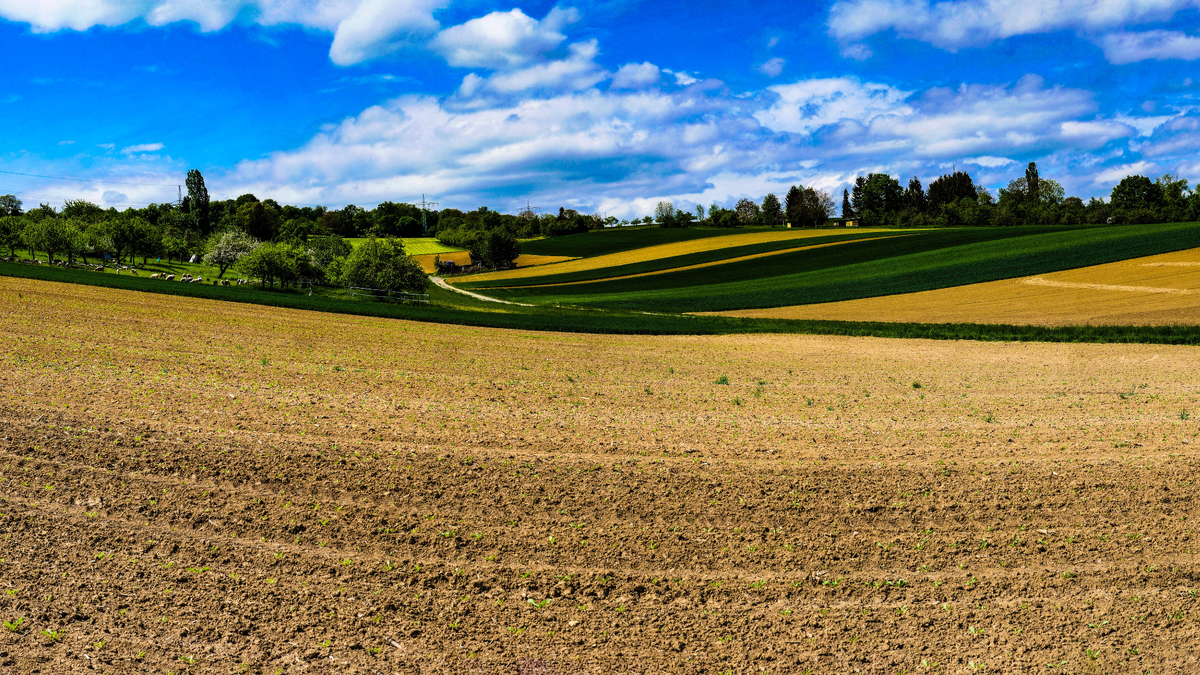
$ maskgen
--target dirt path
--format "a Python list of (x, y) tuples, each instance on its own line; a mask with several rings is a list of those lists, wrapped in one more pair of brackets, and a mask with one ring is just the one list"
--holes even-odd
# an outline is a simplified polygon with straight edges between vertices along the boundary
[(1200, 584), (1196, 547), (1200, 349), (1168, 346), (1011, 344), (782, 336), (672, 337), (553, 334), (411, 323), (0, 278), (0, 619), (0, 670), (16, 672), (485, 673), (733, 672), (822, 673), (1027, 672), (1190, 672), (1196, 669)]
[(436, 276), (430, 277), (434, 284), (442, 288), (474, 298), (479, 300), (517, 306), (530, 307), (535, 306), (530, 304), (513, 302), (490, 297), (461, 289), (449, 284), (443, 278)]

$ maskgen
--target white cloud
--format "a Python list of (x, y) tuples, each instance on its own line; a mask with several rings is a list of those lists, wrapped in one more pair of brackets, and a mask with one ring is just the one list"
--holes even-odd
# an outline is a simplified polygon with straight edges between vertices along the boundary
[(758, 70), (768, 76), (773, 78), (780, 75), (786, 62), (784, 58), (776, 57), (770, 59), (757, 67)]
[(164, 148), (164, 144), (160, 143), (152, 143), (146, 144), (133, 145), (123, 148), (120, 152), (127, 155), (135, 154), (139, 153), (156, 152)]
[(683, 86), (689, 86), (697, 82), (699, 80), (688, 73), (680, 71), (675, 71), (668, 69), (664, 69), (661, 71), (673, 75), (678, 85)]
[(894, 30), (899, 36), (921, 40), (949, 50), (984, 44), (1013, 36), (1067, 30), (1090, 34), (1121, 28), (1134, 23), (1168, 19), (1181, 9), (1198, 6), (1197, 0), (1044, 0), (1032, 4), (1026, 0), (947, 0), (939, 3), (926, 0), (837, 0), (831, 8), (828, 22), (830, 34), (843, 43), (852, 43), (878, 33)]
[[(453, 100), (406, 97), (372, 108), (320, 133), (300, 149), (240, 164), (234, 173), (215, 182), (227, 193), (255, 192), (298, 203), (369, 203), (421, 191), (464, 202), (490, 203), (494, 208), (508, 208), (488, 195), (504, 195), (515, 183), (536, 186), (533, 197), (546, 203), (625, 202), (650, 195), (704, 192), (708, 176), (726, 171), (740, 174), (785, 161), (796, 152), (751, 121), (733, 114), (727, 100), (691, 90), (667, 93), (654, 89), (638, 91), (600, 91), (592, 89), (471, 109), (459, 108)], [(627, 212), (612, 208), (618, 215), (636, 215), (627, 204)]]
[(433, 33), (439, 26), (431, 13), (445, 4), (444, 0), (362, 0), (357, 8), (338, 24), (330, 51), (330, 59), (338, 65), (348, 65), (368, 60), (391, 52), (422, 37)]
[(569, 57), (509, 71), (501, 71), (484, 78), (472, 73), (465, 77), (459, 91), (461, 96), (470, 97), (485, 93), (505, 95), (535, 91), (558, 91), (567, 90), (578, 91), (586, 89), (609, 77), (609, 73), (596, 64), (594, 60), (598, 53), (597, 41), (593, 40), (569, 45)]
[(648, 62), (644, 62), (640, 64), (633, 63), (625, 64), (613, 75), (612, 88), (617, 89), (641, 89), (658, 83), (660, 79), (660, 69), (655, 65)]
[(1200, 37), (1190, 36), (1178, 31), (1153, 30), (1144, 32), (1120, 32), (1103, 36), (1100, 41), (1106, 57), (1113, 64), (1124, 64), (1147, 60), (1193, 60), (1200, 59)]
[(962, 161), (968, 164), (973, 164), (987, 168), (995, 168), (1017, 163), (1012, 159), (1004, 157), (980, 156), (981, 157), (967, 158)]
[(62, 146), (71, 145), (77, 143), (73, 140), (62, 140), (64, 141), (59, 141), (58, 145)]
[[(1027, 159), (1067, 156), (1077, 163), (1095, 159), (1086, 172), (1075, 172), (1086, 187), (1092, 173), (1122, 161), (1119, 171), (1134, 171), (1126, 148), (1114, 145), (1137, 134), (1129, 125), (1098, 116), (1090, 92), (1046, 86), (1037, 76), (1010, 85), (970, 85), (915, 93), (850, 78), (815, 79), (775, 86), (769, 99), (730, 93), (722, 89), (576, 89), (570, 80), (523, 70), (468, 77), (457, 95), (448, 98), (406, 97), (367, 110), (321, 132), (302, 148), (240, 164), (232, 174), (210, 180), (224, 195), (251, 192), (294, 203), (367, 204), (423, 191), (460, 204), (484, 204), (505, 210), (515, 188), (543, 203), (603, 209), (621, 217), (640, 215), (662, 197), (686, 204), (735, 201), (745, 195), (759, 200), (768, 190), (781, 195), (789, 185), (800, 183), (837, 191), (863, 171), (884, 171), (903, 176), (935, 176), (954, 160), (989, 184), (1007, 182)], [(531, 97), (523, 93), (548, 83), (554, 87)], [(594, 49), (581, 50), (581, 63), (589, 63)]]
[(555, 7), (542, 21), (533, 20), (517, 8), (507, 12), (496, 12), (444, 30), (435, 38), (431, 45), (442, 54), (450, 65), (464, 67), (481, 67), (495, 69), (524, 66), (559, 46), (567, 38), (561, 31), (565, 26), (578, 20), (578, 12), (572, 9), (564, 10)]
[(768, 90), (778, 95), (778, 101), (770, 108), (754, 115), (760, 122), (771, 129), (807, 134), (821, 127), (848, 120), (866, 123), (880, 114), (899, 115), (911, 114), (912, 109), (903, 103), (912, 93), (881, 84), (862, 83), (852, 78), (827, 78), (800, 81), (792, 84), (770, 86)]
[(1175, 115), (1156, 116), (1144, 117), (1135, 117), (1119, 114), (1114, 117), (1119, 122), (1132, 127), (1137, 130), (1140, 136), (1151, 136), (1156, 129), (1175, 117)]
[(1127, 176), (1134, 175), (1152, 175), (1157, 169), (1157, 165), (1144, 161), (1133, 162), (1100, 171), (1093, 175), (1092, 179), (1093, 185), (1104, 186), (1110, 186), (1114, 185)]
[(11, 21), (29, 23), (34, 32), (42, 33), (63, 30), (83, 31), (97, 25), (116, 26), (142, 19), (151, 25), (160, 26), (177, 22), (195, 22), (202, 31), (214, 31), (223, 28), (247, 11), (254, 22), (266, 26), (293, 24), (334, 33), (329, 57), (340, 65), (349, 65), (387, 54), (415, 41), (424, 40), (437, 32), (439, 26), (432, 13), (447, 5), (450, 0), (35, 0), (0, 0), (0, 16)]

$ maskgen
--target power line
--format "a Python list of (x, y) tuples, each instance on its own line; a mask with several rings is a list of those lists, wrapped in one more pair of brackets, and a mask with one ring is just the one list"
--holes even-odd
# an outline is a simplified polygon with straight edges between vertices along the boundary
[(112, 185), (147, 186), (158, 187), (177, 187), (177, 184), (152, 184), (125, 182), (116, 182), (97, 179), (87, 179), (64, 177), (33, 174), (0, 170), (0, 174), (4, 174), (58, 180), (63, 180), (79, 182), (91, 182)]

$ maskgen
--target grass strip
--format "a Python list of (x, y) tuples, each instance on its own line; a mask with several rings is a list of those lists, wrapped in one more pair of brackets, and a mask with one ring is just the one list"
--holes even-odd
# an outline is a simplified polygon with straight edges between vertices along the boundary
[(516, 308), (511, 311), (474, 311), (457, 307), (392, 305), (367, 301), (355, 301), (254, 288), (209, 286), (12, 263), (0, 263), (1, 276), (112, 288), (116, 289), (343, 314), (471, 326), (544, 331), (609, 334), (698, 335), (773, 333), (892, 338), (1025, 342), (1126, 343), (1200, 345), (1200, 326), (1095, 326), (1053, 327), (971, 324), (932, 324), (763, 319), (591, 311), (552, 307)]

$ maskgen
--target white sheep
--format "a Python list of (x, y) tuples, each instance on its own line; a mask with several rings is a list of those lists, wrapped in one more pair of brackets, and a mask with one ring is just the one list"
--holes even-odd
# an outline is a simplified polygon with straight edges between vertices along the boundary
[(174, 274), (170, 274), (166, 276), (166, 280), (169, 281), (174, 281), (176, 277), (175, 276)]
[(161, 276), (161, 274), (159, 273), (155, 273), (150, 276), (151, 279), (159, 279)]

